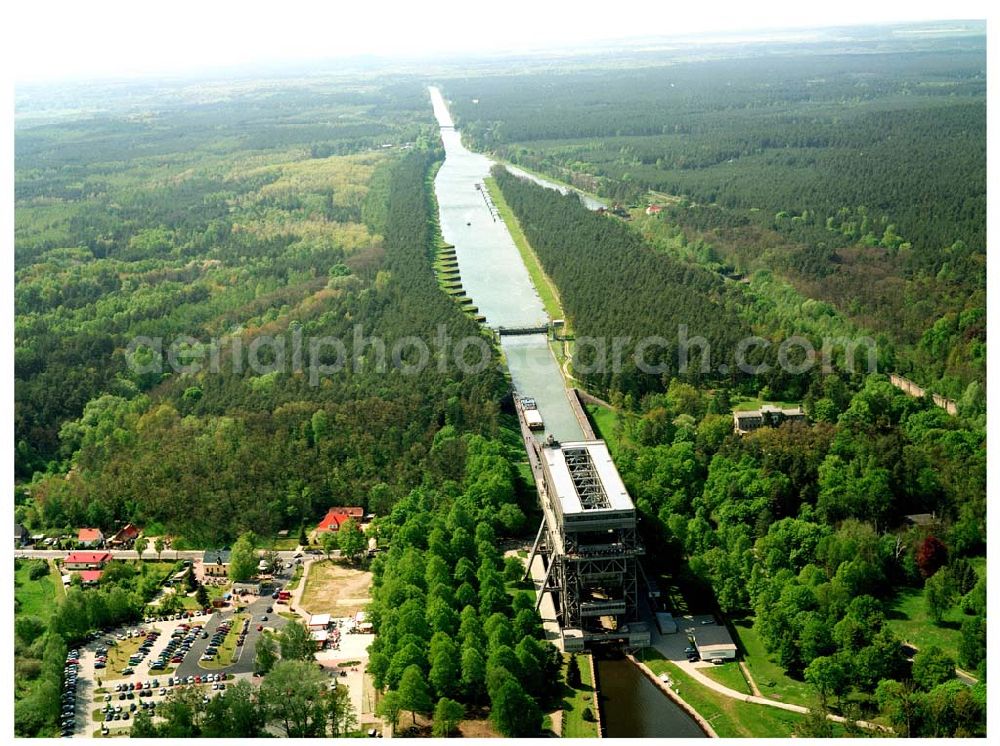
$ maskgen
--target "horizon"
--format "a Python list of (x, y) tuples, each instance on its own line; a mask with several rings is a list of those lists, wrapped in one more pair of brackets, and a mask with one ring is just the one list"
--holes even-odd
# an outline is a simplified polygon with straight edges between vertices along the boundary
[[(917, 25), (985, 23), (986, 9), (984, 3), (966, 0), (949, 5), (947, 18), (940, 15), (940, 5), (927, 2), (870, 6), (851, 0), (832, 9), (805, 10), (785, 0), (754, 8), (727, 2), (708, 10), (688, 9), (666, 12), (647, 0), (632, 4), (628, 15), (595, 14), (576, 4), (556, 3), (540, 9), (523, 0), (515, 0), (500, 14), (488, 15), (450, 0), (437, 12), (422, 11), (391, 1), (375, 21), (365, 9), (317, 7), (307, 0), (291, 0), (280, 17), (261, 19), (258, 10), (268, 7), (258, 0), (239, 5), (239, 16), (227, 17), (234, 9), (226, 2), (199, 9), (191, 0), (179, 0), (167, 16), (149, 8), (135, 9), (117, 0), (102, 3), (103, 13), (93, 13), (93, 6), (65, 6), (58, 0), (15, 9), (13, 26), (22, 30), (9, 45), (11, 80), (18, 87), (172, 79), (271, 71), (300, 66), (374, 62), (384, 66), (554, 54), (576, 54), (671, 42), (683, 45), (786, 42), (835, 30)], [(313, 21), (302, 27), (304, 12)], [(393, 24), (379, 23), (389, 17)]]

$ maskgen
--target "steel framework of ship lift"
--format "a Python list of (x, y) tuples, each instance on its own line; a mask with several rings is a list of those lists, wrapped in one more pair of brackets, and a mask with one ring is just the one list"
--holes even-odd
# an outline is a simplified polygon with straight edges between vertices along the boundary
[[(556, 525), (557, 519), (543, 498), (543, 516), (529, 556), (525, 578), (530, 577), (530, 569), (536, 556), (541, 556), (547, 564), (545, 576), (536, 601), (536, 611), (540, 607), (542, 596), (547, 592), (552, 594), (562, 628), (583, 628), (583, 619), (609, 615), (632, 621), (636, 619), (638, 608), (638, 555), (642, 553), (634, 525), (621, 527), (621, 516), (610, 517), (606, 525), (602, 526), (598, 515), (580, 527), (563, 521), (561, 536), (550, 536), (549, 519)], [(563, 452), (569, 472), (585, 513), (611, 507), (590, 455), (585, 448), (566, 448)], [(609, 528), (614, 532), (614, 541), (598, 544), (580, 543), (578, 534)], [(584, 600), (591, 590), (610, 586), (621, 588), (622, 598), (604, 600)]]

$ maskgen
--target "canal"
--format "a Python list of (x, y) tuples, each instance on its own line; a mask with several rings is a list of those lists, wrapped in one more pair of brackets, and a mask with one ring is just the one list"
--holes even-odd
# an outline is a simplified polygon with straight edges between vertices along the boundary
[(596, 660), (599, 689), (599, 698), (605, 738), (703, 738), (707, 736), (688, 715), (652, 683), (634, 664), (623, 658), (610, 657)]
[[(494, 215), (482, 192), (482, 184), (494, 162), (464, 147), (439, 89), (430, 87), (430, 95), (447, 155), (434, 183), (444, 241), (454, 245), (463, 287), (485, 318), (487, 326), (535, 326), (550, 321), (515, 245), (503, 221)], [(696, 737), (705, 736), (689, 716), (624, 658), (597, 661), (602, 715), (608, 737)], [(544, 334), (501, 337), (501, 345), (516, 391), (536, 400), (548, 432), (563, 441), (583, 439), (582, 432), (568, 401), (562, 372)], [(533, 181), (562, 192), (564, 188), (529, 174)]]

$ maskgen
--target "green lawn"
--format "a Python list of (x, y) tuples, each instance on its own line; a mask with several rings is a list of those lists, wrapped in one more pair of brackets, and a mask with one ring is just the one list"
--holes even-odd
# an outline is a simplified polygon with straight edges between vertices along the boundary
[(941, 625), (935, 623), (928, 614), (923, 589), (908, 589), (901, 590), (890, 604), (887, 624), (899, 638), (920, 648), (937, 646), (957, 660), (959, 647), (961, 640), (960, 625), (967, 617), (957, 605), (945, 612)]
[(56, 602), (65, 596), (60, 574), (49, 561), (49, 573), (45, 576), (36, 580), (31, 580), (29, 576), (31, 563), (21, 562), (15, 572), (15, 594), (17, 615), (37, 616), (44, 621), (48, 620), (54, 611)]
[(744, 654), (744, 661), (763, 696), (770, 699), (808, 706), (815, 704), (815, 696), (807, 683), (790, 678), (780, 665), (774, 661), (768, 653), (759, 635), (753, 628), (753, 619), (733, 621), (733, 625)]
[[(566, 687), (567, 693), (566, 699), (568, 706), (563, 709), (562, 732), (562, 738), (598, 738), (598, 731), (596, 719), (591, 722), (583, 719), (583, 712), (589, 708), (594, 714), (594, 693), (592, 685), (591, 660), (590, 655), (577, 655), (581, 676), (581, 685), (579, 689)], [(570, 656), (564, 654), (564, 661), (568, 661)]]
[[(888, 625), (901, 639), (921, 649), (935, 645), (957, 660), (959, 647), (961, 640), (960, 626), (968, 617), (957, 604), (951, 607), (944, 615), (940, 624), (933, 622), (928, 613), (923, 589), (906, 588), (902, 590), (889, 602)], [(986, 561), (984, 557), (969, 559), (980, 578), (986, 575)]]
[(300, 582), (303, 574), (303, 565), (296, 565), (291, 579), (285, 588), (285, 590), (291, 591), (296, 589)]
[(745, 678), (741, 670), (737, 661), (728, 661), (720, 665), (714, 665), (710, 667), (704, 667), (700, 669), (703, 674), (709, 678), (731, 689), (744, 694), (752, 694), (752, 691)]
[(275, 551), (289, 551), (294, 550), (299, 546), (298, 535), (297, 532), (295, 536), (283, 537), (282, 538), (276, 537), (271, 540), (269, 544), (269, 548)]
[(596, 404), (585, 404), (585, 408), (599, 438), (605, 440), (612, 454), (618, 452), (619, 442), (618, 430), (620, 421), (619, 414), (615, 410)]
[(771, 707), (753, 704), (726, 697), (700, 685), (673, 663), (662, 658), (656, 650), (644, 649), (639, 656), (655, 674), (666, 673), (671, 677), (676, 692), (710, 723), (720, 737), (784, 738), (792, 735), (796, 724), (803, 720), (803, 715)]
[(488, 177), (485, 182), (490, 195), (510, 233), (528, 271), (533, 284), (541, 299), (547, 313), (551, 319), (564, 319), (565, 317), (554, 285), (545, 273), (511, 209), (505, 200), (502, 193), (493, 179)]
[(109, 649), (106, 669), (102, 669), (100, 678), (104, 681), (110, 681), (125, 678), (119, 671), (128, 666), (131, 655), (137, 652), (146, 637), (136, 636), (124, 640), (120, 640)]

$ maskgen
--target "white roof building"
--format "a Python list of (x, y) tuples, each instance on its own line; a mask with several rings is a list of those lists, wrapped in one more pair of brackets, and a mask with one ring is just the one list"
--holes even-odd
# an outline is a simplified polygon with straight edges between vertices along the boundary
[(330, 625), (331, 620), (331, 616), (328, 612), (323, 614), (316, 614), (311, 616), (308, 625), (309, 629), (319, 630), (324, 629)]

